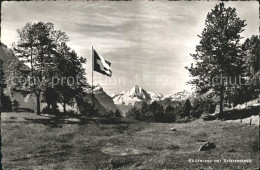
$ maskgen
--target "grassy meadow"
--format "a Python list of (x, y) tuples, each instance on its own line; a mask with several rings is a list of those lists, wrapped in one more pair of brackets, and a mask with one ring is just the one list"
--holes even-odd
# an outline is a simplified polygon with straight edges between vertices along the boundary
[[(2, 161), (3, 169), (115, 169), (119, 168), (124, 169), (227, 169), (257, 169), (258, 165), (258, 137), (259, 129), (257, 125), (251, 125), (239, 122), (211, 121), (206, 122), (200, 119), (194, 121), (189, 123), (178, 124), (172, 123), (150, 123), (134, 121), (125, 119), (115, 122), (98, 121), (92, 120), (82, 123), (77, 120), (61, 120), (46, 116), (40, 116), (30, 113), (2, 113), (1, 131), (2, 135)], [(207, 163), (190, 163), (189, 159), (215, 160), (232, 159), (251, 159), (252, 163), (225, 163), (221, 162)], [(216, 144), (216, 148), (208, 151), (198, 151), (199, 147), (206, 141), (213, 142)], [(172, 128), (176, 130), (169, 130)]]

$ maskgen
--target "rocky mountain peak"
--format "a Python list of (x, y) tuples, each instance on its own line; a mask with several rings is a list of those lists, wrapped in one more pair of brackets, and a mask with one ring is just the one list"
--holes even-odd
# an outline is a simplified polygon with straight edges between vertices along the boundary
[(143, 99), (142, 100), (146, 99), (150, 99), (150, 97), (148, 93), (143, 89), (137, 85), (135, 85), (131, 90), (127, 92), (129, 95), (129, 97), (133, 98), (136, 97), (139, 99)]

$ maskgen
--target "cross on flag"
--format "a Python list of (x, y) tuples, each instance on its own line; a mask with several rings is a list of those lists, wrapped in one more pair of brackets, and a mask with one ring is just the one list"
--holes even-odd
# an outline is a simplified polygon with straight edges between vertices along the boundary
[(110, 62), (106, 60), (93, 49), (94, 57), (93, 55), (94, 60), (93, 58), (94, 62), (93, 60), (94, 64), (94, 71), (98, 72), (102, 74), (106, 75), (110, 77), (112, 76), (111, 64)]

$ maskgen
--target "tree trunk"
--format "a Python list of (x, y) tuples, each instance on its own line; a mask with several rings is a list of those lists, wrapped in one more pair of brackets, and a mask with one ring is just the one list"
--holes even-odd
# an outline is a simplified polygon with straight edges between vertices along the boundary
[(221, 85), (220, 90), (220, 104), (219, 102), (220, 107), (219, 118), (222, 118), (223, 116), (223, 108), (224, 94), (224, 87), (225, 86)]
[(40, 93), (38, 93), (37, 95), (36, 93), (37, 103), (37, 115), (40, 115)]
[(48, 103), (47, 102), (47, 107), (49, 111), (50, 109), (50, 105), (52, 104)]
[(230, 109), (231, 107), (231, 90), (229, 88), (228, 93), (228, 105)]
[(64, 100), (63, 107), (64, 113), (66, 113), (66, 102)]

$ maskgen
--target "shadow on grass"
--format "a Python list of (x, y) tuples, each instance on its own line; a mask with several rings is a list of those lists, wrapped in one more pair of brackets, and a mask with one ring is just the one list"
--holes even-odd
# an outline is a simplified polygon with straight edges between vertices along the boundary
[(63, 126), (61, 125), (68, 124), (79, 124), (78, 122), (70, 121), (58, 118), (41, 119), (35, 119), (25, 118), (25, 120), (32, 122), (30, 123), (35, 123), (42, 124), (46, 126), (48, 126), (52, 128), (60, 128)]
[(76, 118), (74, 117), (49, 117), (47, 120), (46, 117), (44, 118), (33, 119), (29, 118), (23, 118), (26, 120), (32, 123), (36, 123), (51, 127), (52, 128), (62, 128), (63, 125), (68, 124), (75, 124), (79, 125), (90, 124), (104, 124), (108, 125), (110, 124), (114, 125), (127, 124), (133, 124), (134, 122), (120, 118), (88, 118), (82, 117), (76, 121), (68, 120), (71, 118)]
[(65, 158), (66, 156), (67, 158), (68, 152), (69, 151), (52, 151), (50, 152), (44, 153), (36, 155), (36, 154), (33, 155), (20, 158), (17, 158), (12, 160), (10, 160), (15, 162), (20, 161), (27, 161), (33, 159), (38, 159), (36, 158), (41, 159), (45, 158), (48, 159), (52, 159), (53, 161), (57, 161), (57, 159), (61, 159), (61, 160)]
[[(120, 118), (99, 118), (101, 119), (96, 119), (96, 122), (102, 124), (108, 124), (106, 125), (113, 124), (132, 124), (135, 122), (127, 120)], [(90, 120), (91, 122), (91, 119)]]

